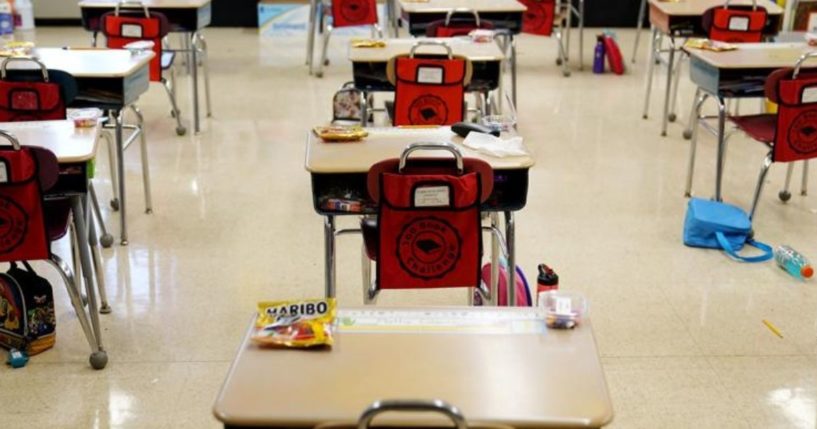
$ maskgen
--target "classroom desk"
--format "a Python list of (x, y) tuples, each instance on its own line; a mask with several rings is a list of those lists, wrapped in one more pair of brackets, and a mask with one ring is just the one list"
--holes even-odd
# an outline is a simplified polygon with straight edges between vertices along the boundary
[[(462, 139), (451, 132), (448, 127), (418, 129), (402, 128), (370, 128), (368, 137), (364, 141), (355, 143), (325, 143), (311, 131), (307, 135), (305, 168), (311, 174), (313, 203), (316, 212), (324, 217), (325, 257), (325, 295), (334, 298), (336, 290), (335, 269), (335, 238), (341, 231), (336, 230), (334, 217), (346, 215), (377, 214), (377, 209), (369, 197), (366, 185), (366, 178), (369, 168), (374, 164), (385, 159), (398, 158), (406, 146), (415, 142), (450, 142), (456, 145), (465, 157), (482, 158), (494, 168), (494, 191), (482, 207), (482, 211), (494, 213), (505, 213), (505, 241), (509, 254), (508, 260), (510, 284), (514, 284), (515, 270), (515, 224), (513, 212), (520, 210), (526, 205), (528, 182), (528, 171), (534, 164), (534, 159), (530, 156), (499, 158), (482, 155), (462, 145)], [(353, 199), (361, 202), (361, 211), (342, 211), (334, 208), (328, 203), (337, 199)], [(492, 227), (498, 228), (497, 217), (492, 215)], [(508, 288), (512, 299), (515, 288)], [(426, 156), (441, 156), (430, 151)]]
[[(675, 54), (679, 49), (675, 43), (675, 38), (702, 37), (708, 37), (702, 26), (702, 16), (710, 8), (724, 4), (725, 0), (683, 0), (674, 2), (658, 0), (649, 0), (649, 17), (652, 28), (651, 46), (650, 50), (651, 54), (648, 60), (648, 71), (646, 77), (646, 93), (643, 116), (646, 120), (648, 114), (650, 97), (654, 76), (655, 62), (659, 57), (661, 40), (663, 36), (669, 37), (670, 45), (666, 51), (668, 55), (666, 84), (663, 107), (661, 135), (666, 137), (668, 122), (674, 121), (675, 113), (670, 111), (670, 105), (674, 110), (675, 100), (670, 101), (676, 96), (672, 89), (674, 85), (677, 91), (679, 73), (675, 69)], [(765, 8), (768, 14), (766, 25), (763, 31), (767, 36), (774, 36), (780, 29), (783, 17), (783, 9), (769, 0), (757, 0), (757, 4)], [(732, 0), (729, 5), (752, 5), (752, 0)]]
[(702, 93), (698, 99), (691, 120), (697, 122), (700, 117), (701, 106), (707, 97), (711, 97), (718, 102), (718, 128), (711, 129), (718, 139), (718, 149), (717, 153), (715, 197), (719, 202), (722, 198), (722, 188), (723, 162), (725, 147), (726, 98), (753, 97), (763, 97), (763, 87), (767, 76), (776, 69), (793, 66), (802, 54), (816, 50), (804, 43), (753, 43), (749, 44), (741, 44), (737, 50), (724, 52), (715, 52), (697, 49), (683, 48), (690, 58), (690, 77)]
[(408, 0), (398, 0), (402, 19), (407, 23), (409, 34), (416, 36), (425, 35), (426, 28), (431, 22), (445, 19), (448, 12), (453, 9), (462, 8), (469, 9), (477, 12), (481, 19), (490, 21), (498, 28), (507, 29), (516, 34), (521, 32), (523, 15), (526, 9), (524, 5), (515, 0), (430, 0), (423, 2)]
[[(124, 109), (136, 102), (140, 95), (149, 89), (149, 64), (154, 52), (145, 52), (135, 55), (126, 50), (90, 49), (36, 48), (33, 55), (48, 68), (62, 70), (72, 75), (77, 81), (79, 93), (71, 107), (97, 107), (111, 112), (117, 149), (117, 171), (121, 234), (121, 244), (128, 244), (126, 205), (124, 154), (126, 144), (123, 134)], [(10, 68), (21, 66), (26, 63), (10, 63)]]
[[(185, 47), (179, 51), (188, 53), (191, 77), (191, 86), (193, 101), (193, 121), (195, 134), (200, 132), (200, 123), (198, 86), (198, 76), (199, 50), (207, 54), (206, 42), (200, 31), (210, 25), (212, 16), (212, 0), (140, 0), (148, 9), (164, 14), (170, 23), (172, 32), (186, 33)], [(103, 14), (114, 10), (118, 2), (114, 0), (81, 0), (79, 4), (84, 28), (94, 33), (94, 42), (99, 31), (99, 19)], [(205, 72), (205, 81), (207, 101), (208, 116), (210, 116), (209, 88), (209, 79)], [(129, 8), (136, 7), (130, 4)]]
[[(494, 42), (482, 43), (473, 42), (470, 38), (421, 38), (417, 39), (387, 39), (385, 48), (356, 48), (350, 45), (347, 58), (352, 62), (355, 87), (364, 92), (364, 100), (367, 92), (394, 92), (394, 87), (388, 80), (386, 72), (388, 60), (397, 55), (406, 55), (417, 42), (427, 40), (445, 42), (451, 49), (453, 54), (468, 58), (473, 66), (473, 76), (470, 84), (466, 87), (466, 91), (477, 92), (485, 94), (498, 88), (501, 83), (501, 64), (505, 57), (501, 49)], [(428, 46), (419, 47), (418, 53), (444, 53), (442, 47)], [(364, 110), (361, 118), (366, 118), (368, 113)]]
[[(88, 300), (87, 311), (80, 301), (80, 279), (75, 278), (77, 287), (76, 294), (72, 299), (80, 324), (87, 337), (92, 353), (91, 363), (97, 369), (103, 368), (107, 361), (107, 355), (102, 345), (95, 286), (99, 281), (99, 289), (103, 304), (107, 304), (104, 292), (104, 269), (102, 268), (94, 222), (86, 222), (87, 198), (89, 175), (89, 166), (96, 154), (99, 132), (100, 127), (77, 129), (71, 120), (20, 122), (0, 122), (0, 129), (14, 135), (22, 145), (40, 146), (50, 150), (55, 154), (59, 162), (60, 174), (57, 184), (44, 195), (44, 199), (70, 199), (73, 213), (72, 222), (76, 232), (82, 274), (85, 280), (86, 289), (85, 294)], [(8, 145), (5, 139), (0, 139), (0, 144)]]
[[(248, 339), (253, 326), (248, 329), (214, 404), (213, 413), (227, 428), (252, 427), (356, 427), (362, 411), (376, 400), (415, 399), (440, 399), (460, 409), (470, 427), (563, 428), (599, 428), (612, 421), (613, 410), (589, 319), (574, 330), (545, 330), (541, 313), (536, 308), (478, 307), (398, 309), (382, 308), (339, 309), (335, 345), (330, 349), (309, 351), (260, 349)], [(439, 428), (445, 420), (431, 418), (427, 414), (389, 413), (377, 419), (378, 425), (418, 426), (432, 424)]]

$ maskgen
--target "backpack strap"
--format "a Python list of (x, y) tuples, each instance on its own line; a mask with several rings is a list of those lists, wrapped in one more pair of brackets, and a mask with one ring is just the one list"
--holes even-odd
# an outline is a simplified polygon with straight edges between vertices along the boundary
[(722, 232), (718, 231), (716, 235), (717, 240), (721, 247), (728, 255), (737, 260), (750, 263), (763, 262), (770, 260), (773, 256), (773, 249), (767, 244), (750, 239), (745, 242), (747, 244), (761, 250), (764, 254), (748, 257), (739, 255), (737, 252), (726, 239)]

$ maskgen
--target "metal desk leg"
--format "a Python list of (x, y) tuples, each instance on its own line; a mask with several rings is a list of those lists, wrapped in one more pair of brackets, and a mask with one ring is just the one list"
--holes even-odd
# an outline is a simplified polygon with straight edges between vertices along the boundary
[(579, 0), (579, 70), (582, 71), (584, 63), (583, 48), (584, 47), (583, 38), (584, 22), (585, 0)]
[(675, 45), (674, 38), (671, 34), (669, 37), (669, 54), (667, 68), (667, 74), (662, 122), (661, 136), (666, 136), (667, 132), (669, 115), (669, 110), (674, 72), (675, 50)]
[(808, 192), (808, 182), (809, 160), (803, 160), (803, 167), (801, 187), (801, 196), (807, 196)]
[(85, 279), (86, 293), (88, 303), (91, 328), (96, 343), (93, 347), (94, 350), (91, 356), (90, 360), (93, 367), (98, 369), (104, 367), (107, 362), (107, 356), (102, 345), (98, 309), (93, 271), (89, 245), (82, 196), (72, 196), (71, 200), (73, 215), (73, 220), (77, 233), (77, 239), (83, 275)]
[(315, 35), (316, 28), (317, 4), (319, 0), (310, 0), (309, 13), (309, 17), (307, 41), (307, 52), (306, 65), (308, 66), (309, 74), (311, 75), (313, 71), (313, 59)]
[(513, 307), (517, 306), (517, 301), (515, 284), (516, 276), (515, 245), (515, 224), (513, 212), (509, 211), (505, 212), (505, 237), (508, 254), (508, 285), (507, 289), (508, 301), (508, 306)]
[(653, 26), (649, 53), (648, 58), (648, 68), (646, 76), (646, 91), (644, 102), (643, 119), (648, 119), (649, 107), (651, 96), (651, 92), (654, 79), (655, 64), (657, 56), (657, 50), (661, 47), (658, 45), (659, 31)]
[(333, 215), (326, 215), (324, 219), (325, 253), (325, 296), (328, 298), (334, 298), (336, 295), (335, 258), (336, 254), (335, 247), (335, 220)]
[(193, 113), (194, 133), (200, 133), (200, 127), (199, 105), (198, 88), (198, 53), (196, 44), (197, 38), (196, 32), (190, 33), (190, 42), (191, 46), (190, 55), (192, 64), (191, 71), (191, 82), (193, 102)]
[(670, 107), (670, 111), (668, 117), (669, 122), (675, 122), (677, 118), (676, 110), (677, 106), (677, 97), (679, 88), (679, 84), (682, 66), (685, 58), (681, 52), (681, 55), (676, 63), (674, 72), (673, 82), (673, 86), (671, 96)]
[(499, 223), (498, 214), (495, 212), (491, 212), (490, 219), (492, 231), (491, 238), (491, 261), (490, 284), (490, 299), (488, 305), (493, 306), (497, 306), (499, 301), (498, 302), (499, 266), (500, 243), (495, 231), (499, 231)]
[(100, 303), (99, 312), (103, 314), (107, 314), (111, 312), (111, 307), (109, 306), (104, 275), (104, 268), (102, 264), (101, 252), (100, 252), (97, 234), (93, 217), (89, 215), (89, 219), (87, 223), (88, 229), (88, 243), (89, 243), (92, 255), (92, 260), (95, 272), (100, 299)]
[(127, 202), (124, 158), (125, 144), (123, 135), (124, 109), (114, 112), (112, 116), (114, 121), (115, 129), (116, 156), (117, 170), (114, 174), (118, 176), (119, 194), (120, 230), (120, 239), (123, 246), (128, 244), (127, 219)]
[(510, 37), (511, 53), (511, 63), (512, 85), (512, 96), (514, 105), (514, 109), (516, 109), (518, 105), (517, 102), (517, 62), (516, 41), (513, 35), (511, 33)]
[(690, 138), (690, 154), (689, 158), (685, 192), (684, 194), (687, 198), (691, 197), (692, 185), (696, 155), (698, 134), (701, 108), (709, 95), (698, 88), (696, 90), (692, 111), (689, 118), (691, 130)]
[(717, 152), (716, 177), (715, 200), (718, 201), (722, 201), (722, 179), (724, 163), (726, 138), (725, 133), (725, 124), (727, 111), (724, 98), (720, 96), (716, 97), (718, 105), (718, 122), (717, 137), (718, 141)]
[(636, 63), (636, 58), (640, 41), (640, 35), (642, 31), (643, 27), (643, 22), (646, 11), (647, 0), (641, 0), (640, 5), (637, 26), (637, 30), (634, 45), (632, 59), (632, 63)]

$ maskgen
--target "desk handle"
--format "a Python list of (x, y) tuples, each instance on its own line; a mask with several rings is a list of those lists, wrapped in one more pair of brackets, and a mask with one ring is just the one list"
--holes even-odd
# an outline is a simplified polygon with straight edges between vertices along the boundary
[(473, 9), (465, 7), (460, 7), (449, 10), (447, 13), (445, 21), (445, 25), (448, 26), (452, 17), (457, 13), (470, 14), (474, 17), (475, 23), (477, 28), (481, 27), (480, 23), (480, 19), (479, 15), (477, 11)]
[(9, 57), (4, 60), (0, 66), (0, 79), (5, 80), (7, 75), (7, 67), (8, 63), (15, 61), (25, 61), (32, 62), (38, 65), (42, 73), (44, 83), (45, 82), (49, 82), (49, 76), (48, 71), (46, 67), (43, 63), (36, 59), (31, 57)]
[(445, 48), (447, 53), (448, 59), (453, 59), (453, 53), (452, 49), (446, 42), (437, 40), (421, 40), (414, 43), (409, 53), (409, 57), (413, 58), (417, 49), (422, 46), (440, 46)]
[(807, 59), (817, 57), (817, 50), (812, 52), (804, 53), (799, 58), (795, 65), (794, 71), (793, 72), (792, 79), (796, 79), (800, 72), (801, 66)]
[[(757, 0), (753, 0), (752, 3), (752, 8), (753, 11), (757, 10)], [(726, 0), (726, 2), (724, 4), (724, 9), (728, 9), (730, 1), (731, 0)]]
[(456, 146), (451, 143), (445, 142), (434, 143), (428, 142), (421, 142), (419, 143), (413, 143), (407, 146), (403, 151), (400, 158), (398, 172), (402, 172), (406, 165), (410, 154), (416, 151), (423, 150), (439, 150), (446, 151), (454, 155), (459, 175), (463, 174), (464, 168), (463, 157), (461, 151)]
[(368, 429), (376, 416), (385, 412), (436, 412), (447, 416), (455, 425), (456, 429), (467, 429), (467, 424), (465, 418), (457, 408), (441, 400), (389, 400), (377, 401), (372, 404), (363, 412), (358, 421), (357, 429)]
[(150, 14), (149, 10), (145, 4), (140, 0), (119, 0), (115, 7), (115, 16), (119, 16), (120, 6), (131, 7), (141, 7), (143, 10), (147, 18), (150, 18)]
[(6, 131), (2, 130), (0, 130), (0, 137), (2, 137), (6, 139), (10, 142), (11, 142), (13, 149), (17, 151), (21, 150), (21, 146), (18, 139), (12, 134)]

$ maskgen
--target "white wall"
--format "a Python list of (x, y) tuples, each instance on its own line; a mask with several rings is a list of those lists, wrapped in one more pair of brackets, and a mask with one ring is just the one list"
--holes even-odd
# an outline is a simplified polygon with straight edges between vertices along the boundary
[(34, 7), (34, 13), (36, 18), (80, 18), (80, 13), (78, 5), (78, 0), (32, 0)]

